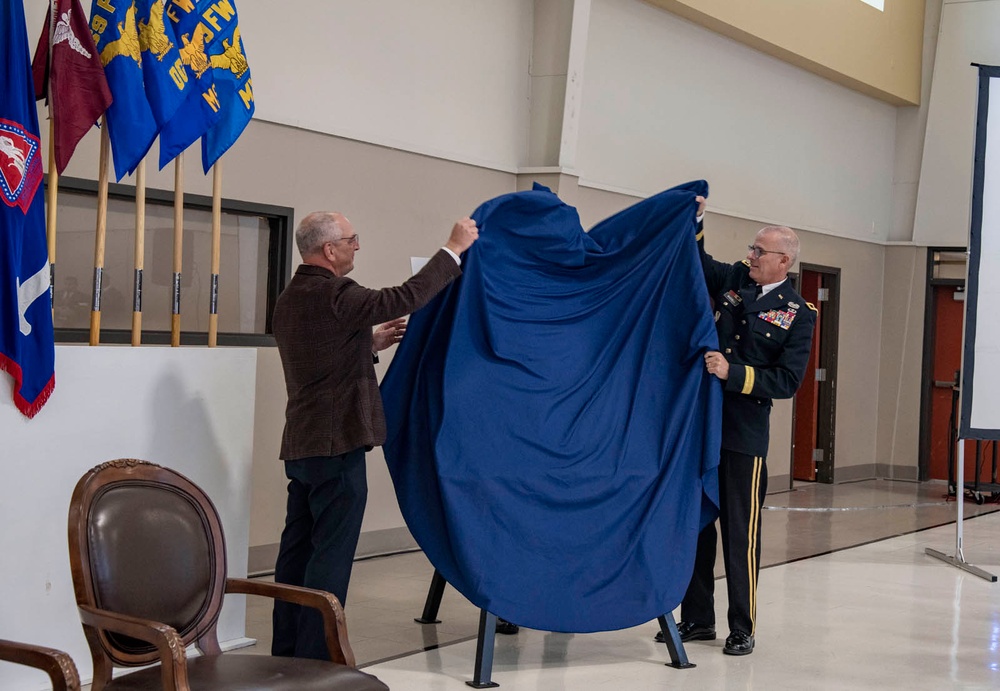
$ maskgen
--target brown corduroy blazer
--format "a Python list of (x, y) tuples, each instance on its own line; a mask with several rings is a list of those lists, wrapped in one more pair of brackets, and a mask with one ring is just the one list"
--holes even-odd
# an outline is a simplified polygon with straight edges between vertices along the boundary
[(376, 290), (363, 287), (350, 278), (337, 276), (325, 268), (302, 264), (276, 302), (272, 324), (284, 373), (288, 398), (280, 456), (285, 461), (318, 456), (336, 456), (361, 447), (371, 448), (384, 442), (386, 431), (385, 419), (372, 358), (372, 326), (405, 315), (423, 306), (462, 272), (453, 257), (440, 249), (421, 270), (400, 286)]

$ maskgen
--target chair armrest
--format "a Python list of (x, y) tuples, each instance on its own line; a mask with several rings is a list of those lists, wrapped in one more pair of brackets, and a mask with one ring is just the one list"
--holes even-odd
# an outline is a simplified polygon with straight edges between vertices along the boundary
[(80, 603), (78, 607), (82, 623), (98, 629), (126, 635), (146, 642), (156, 646), (160, 657), (162, 682), (164, 690), (189, 691), (185, 648), (181, 638), (175, 629), (167, 624), (101, 609)]
[(59, 650), (40, 646), (6, 640), (0, 640), (0, 659), (28, 666), (41, 670), (48, 674), (53, 687), (53, 691), (80, 691), (81, 684), (77, 668), (69, 655)]
[(346, 619), (342, 606), (336, 596), (329, 592), (285, 584), (238, 578), (228, 578), (226, 582), (226, 593), (256, 595), (284, 601), (319, 610), (323, 619), (326, 642), (332, 661), (352, 667), (356, 667), (356, 660), (348, 639)]

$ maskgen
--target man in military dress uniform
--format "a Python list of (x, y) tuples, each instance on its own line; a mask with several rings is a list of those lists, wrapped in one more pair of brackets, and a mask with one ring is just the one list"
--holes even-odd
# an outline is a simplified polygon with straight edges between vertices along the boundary
[[(756, 612), (756, 590), (760, 553), (761, 508), (766, 494), (769, 419), (773, 398), (792, 398), (800, 385), (810, 354), (816, 311), (793, 288), (787, 274), (798, 258), (799, 240), (788, 227), (768, 226), (759, 230), (745, 260), (731, 264), (716, 261), (704, 251), (703, 225), (704, 199), (699, 197), (697, 240), (708, 290), (713, 302), (721, 352), (709, 351), (704, 356), (707, 371), (724, 382), (721, 453), (719, 471), (721, 532), (729, 602), (728, 617), (729, 631), (723, 653), (742, 656), (753, 652)], [(718, 533), (713, 522), (700, 533), (693, 576), (682, 603), (679, 631), (682, 641), (716, 639), (713, 585)]]

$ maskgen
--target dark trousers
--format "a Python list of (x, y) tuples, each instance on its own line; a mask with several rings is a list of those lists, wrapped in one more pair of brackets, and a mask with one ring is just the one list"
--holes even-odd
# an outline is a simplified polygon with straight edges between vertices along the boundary
[[(275, 582), (329, 591), (346, 605), (347, 591), (367, 498), (367, 485), (364, 449), (357, 449), (340, 456), (308, 458), (285, 462), (285, 473), (289, 480), (286, 517), (275, 568)], [(273, 627), (272, 655), (329, 659), (321, 616), (317, 610), (275, 600), (272, 619)]]
[[(765, 459), (723, 450), (721, 454), (719, 470), (720, 500), (720, 522), (723, 544), (723, 553), (729, 603), (728, 620), (730, 632), (739, 631), (753, 635), (755, 630), (757, 577), (759, 572), (761, 521), (761, 512), (767, 488), (767, 471)], [(682, 603), (681, 621), (702, 625), (715, 625), (714, 598), (714, 571), (717, 549), (717, 531), (714, 523), (705, 528), (699, 535), (693, 576)]]

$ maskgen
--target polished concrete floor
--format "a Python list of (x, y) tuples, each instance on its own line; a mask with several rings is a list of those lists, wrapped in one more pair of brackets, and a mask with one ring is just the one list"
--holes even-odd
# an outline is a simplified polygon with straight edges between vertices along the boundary
[[(956, 504), (947, 500), (945, 484), (869, 481), (838, 485), (803, 484), (792, 491), (769, 495), (764, 516), (762, 570), (759, 581), (757, 647), (753, 655), (738, 658), (722, 655), (722, 640), (687, 644), (685, 650), (695, 668), (682, 671), (666, 667), (666, 648), (652, 643), (655, 623), (615, 632), (573, 635), (523, 629), (515, 636), (497, 636), (492, 679), (504, 689), (612, 689), (616, 691), (674, 687), (698, 689), (881, 689), (1000, 688), (1000, 586), (925, 555), (927, 546), (954, 555)], [(360, 666), (397, 690), (462, 690), (473, 674), (479, 611), (452, 589), (446, 589), (437, 625), (419, 625), (412, 618), (420, 615), (433, 569), (420, 552), (364, 560), (356, 563), (346, 612), (351, 643)], [(966, 561), (1000, 575), (1000, 514), (990, 501), (981, 506), (965, 502), (964, 551)], [(247, 635), (259, 641), (243, 653), (266, 653), (270, 643), (270, 606), (265, 600), (249, 600)], [(717, 606), (724, 623), (725, 588), (718, 588)]]

